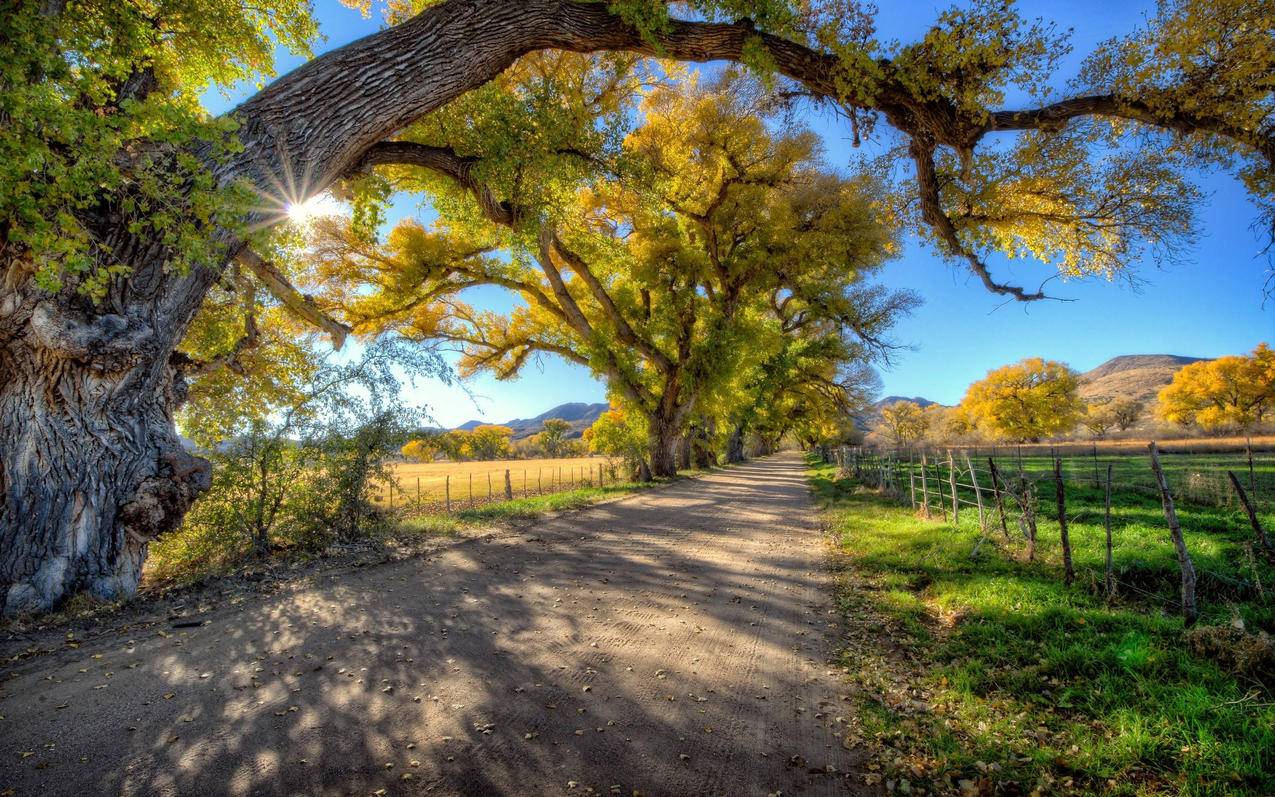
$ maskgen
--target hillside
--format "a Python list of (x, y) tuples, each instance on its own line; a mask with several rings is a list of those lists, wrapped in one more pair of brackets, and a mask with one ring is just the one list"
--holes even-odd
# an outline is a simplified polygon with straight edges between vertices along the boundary
[[(604, 412), (610, 407), (607, 403), (598, 403), (568, 402), (552, 408), (534, 417), (513, 419), (500, 424), (514, 429), (514, 440), (522, 439), (538, 432), (547, 420), (557, 418), (570, 422), (572, 427), (569, 437), (578, 437)], [(478, 426), (493, 423), (492, 421), (471, 420), (455, 428), (468, 431)]]
[(874, 407), (878, 410), (886, 406), (899, 402), (912, 402), (924, 408), (938, 403), (922, 397), (913, 397), (899, 396), (891, 395), (883, 398), (875, 402)]
[(1124, 355), (1115, 357), (1082, 374), (1080, 396), (1089, 401), (1100, 399), (1132, 399), (1150, 403), (1154, 402), (1159, 390), (1171, 382), (1174, 374), (1183, 366), (1206, 358), (1161, 354), (1146, 355)]

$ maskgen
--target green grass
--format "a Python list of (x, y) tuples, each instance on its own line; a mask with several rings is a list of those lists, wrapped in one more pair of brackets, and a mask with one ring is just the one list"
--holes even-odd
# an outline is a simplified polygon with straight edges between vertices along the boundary
[[(994, 787), (1002, 793), (1218, 794), (1275, 795), (1275, 701), (1268, 673), (1228, 672), (1217, 661), (1192, 653), (1191, 640), (1209, 630), (1186, 632), (1176, 612), (1177, 568), (1158, 503), (1135, 493), (1117, 495), (1113, 557), (1122, 593), (1110, 604), (1102, 598), (1103, 535), (1098, 491), (1068, 488), (1068, 506), (1078, 582), (1069, 589), (1062, 584), (1056, 522), (1041, 520), (1037, 562), (1021, 561), (1021, 545), (994, 534), (975, 561), (970, 554), (979, 535), (975, 511), (963, 512), (960, 527), (916, 518), (910, 509), (834, 477), (834, 468), (817, 465), (810, 475), (844, 562), (841, 597), (849, 635), (844, 665), (865, 690), (854, 721), (888, 785), (942, 792)], [(1251, 633), (1275, 629), (1275, 571), (1247, 557), (1248, 526), (1231, 510), (1185, 506), (1179, 513), (1200, 574), (1201, 625), (1228, 625), (1239, 617)], [(1041, 518), (1054, 511), (1042, 495)]]

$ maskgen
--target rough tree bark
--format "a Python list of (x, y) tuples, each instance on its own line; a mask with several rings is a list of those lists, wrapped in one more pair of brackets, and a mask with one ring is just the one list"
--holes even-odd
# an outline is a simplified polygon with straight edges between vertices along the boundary
[(734, 427), (730, 436), (727, 442), (726, 459), (727, 463), (736, 464), (746, 461), (745, 448), (745, 430), (742, 424)]
[(649, 418), (648, 449), (650, 475), (654, 477), (672, 477), (677, 475), (677, 465), (675, 451), (678, 435), (678, 425), (670, 419), (657, 415)]
[[(115, 280), (103, 301), (91, 306), (71, 289), (52, 295), (35, 287), (30, 256), (12, 247), (0, 249), (0, 574), (0, 592), (6, 613), (47, 609), (76, 590), (111, 599), (134, 591), (148, 540), (175, 527), (209, 481), (208, 463), (185, 452), (173, 429), (172, 414), (184, 396), (183, 363), (173, 354), (220, 269), (167, 270), (170, 253), (157, 243), (129, 235), (116, 197), (104, 196), (86, 220), (100, 249), (132, 272)], [(247, 221), (258, 224), (281, 218), (285, 204), (308, 199), (355, 166), (364, 153), (414, 120), (490, 80), (528, 51), (555, 48), (578, 51), (625, 50), (656, 55), (656, 46), (607, 11), (606, 4), (550, 0), (446, 0), (406, 22), (323, 55), (275, 82), (233, 112), (243, 152), (213, 167), (219, 182), (248, 181), (263, 194), (262, 209)], [(1106, 95), (1073, 98), (1041, 108), (967, 116), (944, 99), (919, 100), (903, 85), (885, 82), (866, 96), (838, 96), (845, 106), (877, 109), (895, 127), (921, 143), (921, 166), (938, 145), (969, 152), (988, 132), (1059, 128), (1075, 117), (1112, 115), (1180, 131), (1205, 130), (1251, 144), (1259, 155), (1275, 164), (1275, 136), (1226, 129), (1220, 122), (1183, 113), (1166, 122), (1141, 103)], [(659, 56), (689, 61), (738, 60), (753, 42), (765, 47), (780, 72), (801, 82), (815, 96), (836, 97), (838, 86), (856, 86), (856, 80), (840, 80), (837, 58), (755, 30), (747, 20), (734, 24), (675, 22), (659, 35)], [(667, 473), (671, 465), (669, 447), (653, 445), (652, 471)], [(207, 235), (227, 245), (226, 262), (240, 249), (231, 231), (211, 228)]]

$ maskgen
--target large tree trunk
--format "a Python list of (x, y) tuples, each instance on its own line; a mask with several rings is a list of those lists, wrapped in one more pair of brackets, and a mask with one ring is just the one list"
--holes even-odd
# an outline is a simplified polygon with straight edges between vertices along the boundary
[(54, 296), (37, 290), (29, 282), (30, 262), (9, 255), (2, 273), (7, 290), (0, 305), (0, 596), (5, 614), (47, 610), (79, 590), (109, 600), (134, 593), (149, 540), (177, 526), (195, 498), (209, 486), (209, 463), (186, 452), (174, 431), (171, 412), (185, 397), (185, 383), (171, 356), (212, 277), (204, 271), (179, 274), (165, 270), (155, 249), (121, 235), (102, 234), (115, 251), (131, 255), (132, 279), (116, 283), (100, 305), (89, 305), (70, 289)]
[(711, 430), (702, 424), (697, 424), (692, 427), (690, 436), (694, 468), (700, 469), (710, 469), (716, 464), (716, 454), (711, 447)]
[(692, 448), (690, 435), (688, 433), (682, 435), (678, 438), (676, 446), (677, 450), (677, 461), (679, 469), (689, 470), (691, 466), (691, 450)]
[(651, 475), (655, 477), (672, 477), (677, 475), (677, 465), (675, 459), (675, 449), (678, 436), (676, 422), (657, 415), (649, 418), (648, 452)]
[(726, 461), (733, 464), (743, 463), (746, 459), (745, 452), (745, 432), (744, 427), (741, 423), (734, 428), (727, 442)]

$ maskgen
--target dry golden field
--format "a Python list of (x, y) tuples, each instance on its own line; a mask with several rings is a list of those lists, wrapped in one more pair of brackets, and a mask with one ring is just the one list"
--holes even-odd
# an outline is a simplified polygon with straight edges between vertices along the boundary
[[(452, 507), (503, 499), (505, 494), (505, 472), (509, 472), (513, 497), (558, 491), (579, 485), (596, 484), (601, 470), (607, 467), (607, 459), (600, 457), (574, 457), (574, 458), (417, 463), (394, 463), (392, 468), (398, 482), (394, 495), (394, 503), (419, 501), (425, 504), (444, 504), (449, 490)], [(603, 477), (605, 484), (614, 480), (608, 471)]]

